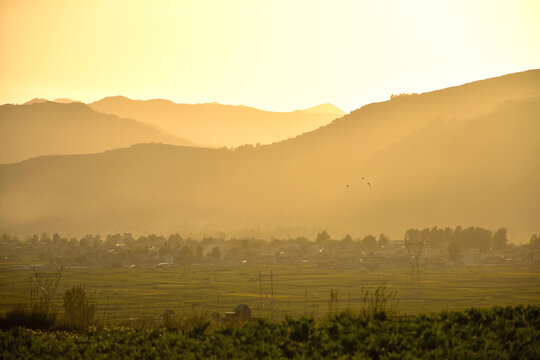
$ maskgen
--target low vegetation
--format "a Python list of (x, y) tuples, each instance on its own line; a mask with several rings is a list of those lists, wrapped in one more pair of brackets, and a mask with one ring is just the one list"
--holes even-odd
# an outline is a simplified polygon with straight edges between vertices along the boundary
[(122, 328), (104, 329), (92, 328), (83, 333), (59, 331), (38, 331), (17, 327), (0, 333), (0, 351), (5, 359), (35, 358), (46, 359), (112, 358), (133, 359), (164, 358), (211, 358), (215, 359), (298, 358), (320, 359), (324, 358), (409, 359), (418, 358), (443, 359), (538, 359), (540, 355), (540, 309), (537, 305), (480, 309), (473, 308), (458, 312), (442, 312), (405, 319), (389, 317), (383, 311), (368, 317), (346, 313), (340, 313), (326, 320), (318, 321), (309, 318), (289, 319), (278, 322), (261, 320), (256, 323), (246, 323), (240, 326), (220, 326), (212, 328), (209, 323), (198, 323), (187, 329), (162, 328), (151, 330), (137, 330)]
[[(8, 257), (20, 256), (17, 262), (4, 262), (0, 285), (0, 353), (3, 358), (250, 358), (449, 358), (532, 359), (540, 357), (540, 315), (538, 281), (536, 262), (537, 235), (525, 246), (508, 246), (505, 228), (494, 233), (480, 228), (410, 230), (404, 234), (405, 244), (421, 243), (425, 260), (410, 268), (407, 248), (381, 234), (378, 239), (372, 234), (356, 240), (349, 236), (335, 241), (327, 232), (321, 232), (313, 243), (304, 238), (266, 241), (253, 239), (183, 239), (173, 234), (168, 239), (154, 235), (134, 239), (128, 234), (108, 236), (105, 241), (93, 236), (69, 240), (44, 234), (23, 241), (4, 235), (1, 245), (9, 250)], [(467, 253), (484, 260), (500, 253), (505, 262), (470, 262), (475, 267), (465, 266), (454, 258), (458, 255), (446, 250), (448, 244), (456, 244), (461, 252), (469, 246), (479, 251)], [(231, 317), (231, 310), (244, 302), (252, 309), (246, 318)], [(80, 258), (81, 254), (116, 261), (87, 267), (90, 258)], [(49, 260), (47, 265), (28, 265), (28, 260)], [(439, 253), (452, 261), (448, 263), (436, 262)], [(358, 256), (358, 262), (346, 261), (351, 256)]]

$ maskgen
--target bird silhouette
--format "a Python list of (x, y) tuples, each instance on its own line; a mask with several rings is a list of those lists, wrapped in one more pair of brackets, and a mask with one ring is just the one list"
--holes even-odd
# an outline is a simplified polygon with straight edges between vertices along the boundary
[(369, 185), (367, 186), (371, 186), (370, 182), (366, 183)]

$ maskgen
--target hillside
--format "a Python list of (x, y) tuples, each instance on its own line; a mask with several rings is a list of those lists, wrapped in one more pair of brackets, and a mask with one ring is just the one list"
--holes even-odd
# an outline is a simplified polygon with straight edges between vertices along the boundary
[(120, 96), (103, 99), (88, 105), (93, 109), (100, 112), (131, 118), (157, 126), (172, 134), (185, 137), (199, 144), (217, 147), (221, 146), (234, 147), (246, 144), (267, 144), (293, 137), (327, 124), (334, 119), (345, 115), (342, 111), (330, 104), (308, 109), (289, 112), (275, 112), (265, 111), (245, 106), (224, 105), (216, 103), (194, 104), (181, 104), (159, 99), (143, 101), (139, 100), (133, 100)]
[[(383, 228), (387, 223), (403, 229), (417, 223), (420, 228), (436, 225), (455, 226), (461, 224), (497, 227), (506, 226), (515, 234), (527, 234), (540, 231), (540, 187), (540, 145), (535, 134), (540, 134), (540, 98), (536, 97), (507, 107), (457, 126), (448, 125), (441, 122), (432, 124), (385, 149), (363, 163), (360, 167), (366, 170), (373, 186), (368, 189), (364, 188), (349, 197), (349, 221), (354, 221), (352, 214), (362, 214), (364, 224)], [(372, 191), (372, 201), (367, 201), (366, 191)]]
[[(517, 100), (540, 96), (540, 70), (531, 70), (475, 82), (422, 94), (399, 97), (389, 101), (369, 104), (315, 131), (303, 134), (294, 139), (271, 145), (272, 151), (280, 151), (289, 155), (293, 152), (304, 158), (318, 159), (328, 156), (334, 157), (332, 163), (344, 159), (343, 163), (348, 163), (349, 157), (355, 162), (367, 159), (386, 147), (435, 122), (444, 122), (457, 125), (481, 115), (487, 114), (498, 108), (506, 106)], [(345, 164), (338, 164), (342, 168)]]
[(144, 142), (160, 142), (178, 145), (196, 146), (191, 142), (168, 135), (150, 126), (131, 119), (123, 119), (116, 116), (101, 114), (80, 103), (64, 104), (53, 102), (43, 101), (25, 105), (6, 105), (0, 106), (0, 163), (9, 163), (43, 155), (93, 153)]
[(528, 71), (419, 95), (409, 96), (366, 106), (317, 130), (280, 143), (258, 147), (243, 147), (233, 151), (146, 144), (90, 155), (44, 157), (0, 167), (0, 216), (3, 220), (0, 231), (21, 232), (63, 231), (69, 233), (88, 233), (118, 231), (140, 233), (180, 231), (197, 228), (207, 232), (248, 228), (325, 228), (339, 236), (346, 233), (359, 234), (386, 232), (399, 237), (408, 227), (474, 225), (490, 228), (505, 226), (513, 233), (540, 232), (540, 194), (538, 188), (540, 175), (540, 71)]
[(34, 104), (45, 103), (49, 101), (47, 99), (39, 98), (34, 98), (22, 104), (23, 105), (30, 105)]

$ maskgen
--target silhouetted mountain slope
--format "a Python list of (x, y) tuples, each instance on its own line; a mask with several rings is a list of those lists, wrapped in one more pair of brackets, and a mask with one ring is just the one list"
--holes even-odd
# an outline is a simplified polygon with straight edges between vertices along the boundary
[(20, 105), (30, 105), (38, 103), (54, 102), (58, 103), (62, 103), (66, 104), (71, 103), (80, 103), (80, 101), (73, 100), (68, 98), (57, 98), (51, 101), (43, 98), (35, 98), (31, 100), (23, 103)]
[(245, 144), (270, 143), (293, 137), (305, 132), (313, 130), (343, 115), (342, 111), (330, 104), (325, 105), (300, 111), (286, 112), (269, 112), (245, 106), (224, 105), (216, 103), (194, 104), (179, 104), (166, 100), (157, 99), (144, 101), (138, 100), (133, 100), (120, 96), (105, 98), (88, 105), (98, 111), (136, 119), (159, 127), (171, 133), (188, 138), (200, 144), (215, 146), (227, 146), (234, 147)]
[(55, 154), (92, 153), (143, 142), (161, 142), (179, 145), (196, 145), (185, 140), (168, 135), (150, 126), (131, 119), (123, 119), (116, 116), (101, 114), (80, 103), (62, 104), (48, 101), (35, 103), (28, 105), (6, 105), (0, 106), (0, 163), (14, 162), (37, 156)]
[[(405, 138), (410, 134), (436, 121), (444, 121), (458, 124), (468, 119), (488, 113), (515, 100), (540, 96), (540, 69), (522, 72), (474, 82), (459, 86), (417, 95), (404, 96), (388, 101), (367, 105), (315, 131), (303, 134), (294, 139), (270, 145), (271, 152), (280, 151), (290, 157), (292, 152), (297, 153), (299, 157), (317, 159), (331, 155), (338, 163), (341, 158), (357, 162), (366, 159), (386, 147)], [(338, 164), (340, 168), (344, 164)]]
[[(373, 201), (369, 202), (361, 191), (353, 197), (348, 214), (363, 214), (363, 224), (380, 227), (389, 222), (400, 229), (415, 224), (419, 226), (431, 226), (435, 224), (454, 225), (482, 225), (492, 228), (503, 226), (516, 230), (535, 232), (540, 230), (540, 154), (540, 143), (537, 139), (540, 132), (540, 97), (515, 104), (457, 126), (440, 123), (435, 123), (411, 135), (402, 141), (385, 149), (362, 164), (373, 186), (362, 190), (373, 192)], [(350, 221), (355, 219), (349, 215)]]
[(35, 98), (33, 99), (28, 101), (22, 104), (23, 105), (30, 105), (35, 104), (48, 102), (48, 100), (47, 99), (39, 98)]
[(491, 228), (506, 226), (512, 231), (540, 231), (540, 194), (538, 188), (540, 181), (540, 97), (539, 82), (527, 81), (539, 77), (539, 71), (533, 71), (487, 80), (458, 87), (366, 106), (318, 130), (281, 143), (258, 147), (243, 147), (234, 151), (147, 144), (89, 155), (43, 157), (0, 167), (0, 231), (23, 232), (62, 231), (75, 234), (116, 231), (165, 233), (190, 228), (212, 231), (254, 227), (295, 226), (326, 228), (336, 234), (347, 232), (361, 234), (382, 232), (401, 235), (407, 227), (473, 225)]

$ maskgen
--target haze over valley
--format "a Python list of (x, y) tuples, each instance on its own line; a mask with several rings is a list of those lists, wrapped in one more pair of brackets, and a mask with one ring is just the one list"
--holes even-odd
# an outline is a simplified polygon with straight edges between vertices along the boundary
[(0, 0), (0, 357), (8, 359), (177, 359), (540, 359), (540, 45), (540, 3), (534, 0), (284, 1), (160, 1)]
[[(402, 95), (385, 102), (369, 104), (318, 129), (269, 145), (214, 149), (197, 147), (137, 121), (99, 113), (83, 104), (44, 103), (20, 106), (3, 105), (2, 123), (22, 126), (22, 120), (64, 129), (57, 133), (34, 125), (12, 130), (16, 135), (8, 138), (29, 140), (11, 145), (11, 149), (26, 152), (21, 154), (4, 152), (5, 159), (16, 159), (43, 154), (86, 153), (109, 150), (98, 154), (43, 157), (1, 167), (1, 231), (13, 233), (33, 233), (61, 231), (71, 234), (122, 232), (159, 233), (190, 231), (205, 233), (235, 232), (244, 229), (285, 229), (290, 233), (312, 232), (324, 228), (340, 235), (365, 231), (373, 233), (385, 232), (398, 236), (411, 226), (440, 226), (473, 225), (496, 227), (502, 224), (517, 235), (538, 231), (540, 150), (536, 136), (539, 132), (540, 90), (540, 70), (532, 70), (423, 94)], [(68, 135), (66, 125), (53, 122), (77, 120), (74, 132)], [(134, 112), (128, 115), (140, 119), (150, 116)], [(181, 109), (185, 105), (162, 102)]]
[(0, 106), (0, 163), (8, 163), (17, 162), (36, 156), (94, 153), (139, 143), (156, 142), (185, 146), (197, 146), (192, 142), (167, 134), (153, 126), (130, 119), (99, 113), (81, 103), (35, 102), (29, 104), (21, 105), (15, 105), (7, 104)]
[(199, 144), (217, 147), (235, 147), (246, 144), (266, 144), (283, 140), (320, 127), (345, 114), (342, 110), (330, 104), (323, 104), (311, 108), (289, 112), (277, 112), (265, 111), (245, 106), (222, 105), (217, 103), (195, 104), (180, 104), (160, 99), (142, 101), (129, 99), (121, 96), (104, 98), (88, 105), (93, 109), (105, 113), (132, 118), (157, 126), (172, 134), (187, 138)]

